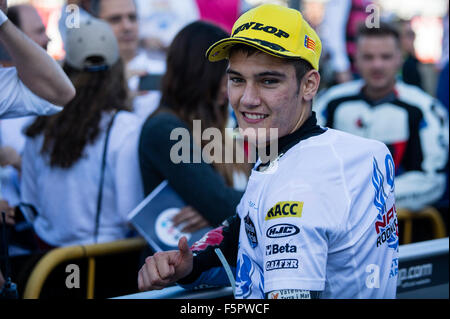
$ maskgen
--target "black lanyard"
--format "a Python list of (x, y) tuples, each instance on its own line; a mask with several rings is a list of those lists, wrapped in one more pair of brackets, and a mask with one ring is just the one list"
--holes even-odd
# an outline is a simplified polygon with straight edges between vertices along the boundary
[(102, 199), (104, 179), (106, 164), (106, 159), (108, 144), (111, 128), (115, 118), (117, 111), (114, 111), (114, 112), (110, 121), (107, 128), (102, 157), (101, 168), (100, 181), (97, 202), (97, 207), (95, 223), (94, 240), (95, 243), (97, 243), (99, 230), (100, 218)]

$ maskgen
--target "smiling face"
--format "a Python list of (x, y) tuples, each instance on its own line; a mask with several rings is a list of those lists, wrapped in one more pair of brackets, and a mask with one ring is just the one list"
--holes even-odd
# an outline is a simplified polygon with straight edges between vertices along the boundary
[[(278, 138), (287, 135), (298, 129), (311, 114), (311, 100), (317, 89), (311, 91), (310, 75), (314, 74), (313, 78), (317, 80), (318, 74), (315, 70), (308, 72), (299, 85), (296, 76), (295, 66), (283, 59), (259, 52), (249, 55), (241, 50), (231, 53), (229, 60), (229, 66), (227, 70), (228, 80), (228, 92), (229, 100), (235, 112), (241, 130), (253, 129), (257, 143), (266, 143), (270, 137), (269, 129), (274, 128), (278, 130)], [(265, 139), (260, 132), (265, 132)]]

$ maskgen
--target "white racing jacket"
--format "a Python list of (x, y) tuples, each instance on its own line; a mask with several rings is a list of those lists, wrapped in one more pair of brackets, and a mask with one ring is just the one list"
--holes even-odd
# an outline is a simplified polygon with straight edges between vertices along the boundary
[(362, 92), (364, 81), (358, 80), (333, 87), (320, 95), (313, 107), (317, 115), (318, 124), (347, 132), (357, 135), (381, 141), (387, 145), (393, 156), (396, 169), (396, 203), (397, 207), (419, 210), (426, 205), (431, 204), (441, 198), (446, 186), (445, 166), (448, 160), (449, 142), (449, 134), (448, 113), (442, 105), (434, 98), (418, 88), (398, 81), (392, 94), (379, 101), (370, 101)]
[[(226, 222), (223, 226), (211, 231), (192, 247), (194, 257), (192, 273), (178, 282), (186, 288), (193, 288), (205, 285), (227, 285), (221, 262), (215, 252), (219, 248), (235, 274), (234, 296), (239, 299), (336, 298), (388, 299), (395, 298), (398, 275), (398, 249), (399, 245), (394, 192), (394, 166), (392, 157), (385, 145), (377, 141), (362, 138), (332, 129), (322, 129), (316, 125), (316, 120), (313, 115), (298, 131), (279, 139), (279, 157), (264, 171), (253, 169), (245, 192), (237, 208), (237, 215)], [(264, 165), (258, 161), (256, 167)]]

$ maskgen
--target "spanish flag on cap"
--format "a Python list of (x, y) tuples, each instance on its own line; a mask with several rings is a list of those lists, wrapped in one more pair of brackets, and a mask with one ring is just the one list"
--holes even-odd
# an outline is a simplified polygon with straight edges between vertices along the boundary
[(248, 11), (241, 16), (235, 23), (232, 30), (231, 37), (218, 41), (209, 48), (206, 53), (207, 58), (211, 61), (217, 61), (228, 58), (230, 48), (234, 45), (240, 43), (252, 46), (264, 52), (280, 58), (301, 58), (307, 61), (317, 70), (319, 69), (319, 62), (321, 51), (321, 43), (320, 39), (316, 33), (304, 19), (302, 15), (299, 11), (278, 5), (272, 4), (264, 4)]

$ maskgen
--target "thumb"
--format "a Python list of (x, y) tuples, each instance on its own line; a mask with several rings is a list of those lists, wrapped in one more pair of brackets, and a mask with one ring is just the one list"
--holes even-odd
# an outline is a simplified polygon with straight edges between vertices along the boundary
[(186, 257), (190, 256), (192, 253), (190, 250), (187, 240), (188, 239), (184, 236), (182, 237), (181, 237), (178, 243), (178, 247), (181, 255), (182, 255), (183, 258)]

